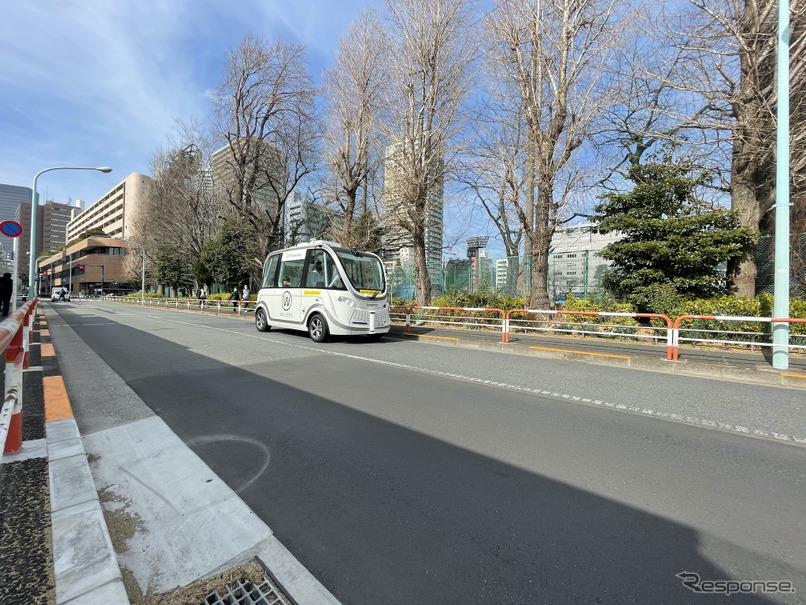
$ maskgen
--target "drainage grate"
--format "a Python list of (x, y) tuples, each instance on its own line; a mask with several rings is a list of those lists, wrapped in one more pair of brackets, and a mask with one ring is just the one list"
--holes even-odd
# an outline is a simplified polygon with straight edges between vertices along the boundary
[(225, 586), (223, 591), (216, 590), (208, 595), (202, 605), (291, 605), (289, 601), (285, 600), (277, 591), (269, 579), (266, 578), (258, 585), (248, 581), (244, 582), (238, 580)]

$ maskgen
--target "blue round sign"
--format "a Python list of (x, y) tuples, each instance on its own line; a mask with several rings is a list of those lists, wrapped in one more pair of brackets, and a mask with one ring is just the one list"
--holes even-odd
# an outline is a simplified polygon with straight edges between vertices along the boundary
[(8, 237), (12, 237), (12, 238), (20, 236), (22, 233), (22, 227), (18, 222), (7, 220), (0, 223), (0, 233)]

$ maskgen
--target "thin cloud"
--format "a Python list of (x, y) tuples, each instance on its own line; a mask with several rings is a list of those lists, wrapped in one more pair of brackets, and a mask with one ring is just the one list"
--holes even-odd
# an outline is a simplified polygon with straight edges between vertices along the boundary
[(48, 196), (58, 201), (80, 198), (92, 203), (131, 172), (147, 173), (149, 155), (167, 139), (176, 119), (207, 118), (211, 115), (210, 95), (220, 80), (227, 52), (249, 31), (267, 38), (281, 38), (308, 45), (312, 60), (311, 71), (317, 79), (337, 40), (366, 2), (331, 0), (293, 2), (250, 0), (226, 4), (216, 0), (188, 0), (124, 2), (117, 0), (87, 0), (83, 2), (43, 1), (6, 3), (0, 23), (0, 165), (0, 182), (28, 186), (34, 174), (45, 167), (64, 165), (112, 165), (116, 172), (103, 178), (87, 173), (58, 172), (47, 175)]

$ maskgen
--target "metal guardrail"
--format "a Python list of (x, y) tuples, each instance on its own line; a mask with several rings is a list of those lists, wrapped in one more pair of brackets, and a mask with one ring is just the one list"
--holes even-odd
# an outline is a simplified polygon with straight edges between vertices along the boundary
[[(563, 332), (586, 334), (593, 334), (600, 336), (658, 339), (657, 334), (641, 334), (636, 330), (640, 328), (653, 330), (653, 332), (666, 330), (665, 338), (667, 342), (667, 359), (672, 359), (672, 329), (673, 325), (671, 319), (663, 314), (610, 312), (521, 309), (512, 309), (507, 312), (502, 342), (509, 342), (510, 329)], [(511, 318), (514, 313), (560, 317), (568, 316), (611, 317), (658, 319), (665, 321), (666, 328), (658, 327), (630, 326), (634, 331), (628, 332), (606, 331), (586, 329), (570, 329), (558, 328), (554, 325), (547, 327), (537, 327), (528, 325), (527, 322), (534, 323), (550, 323), (546, 320), (524, 319)], [(604, 327), (618, 329), (625, 329), (624, 325), (607, 325), (597, 324), (597, 327)], [(590, 326), (591, 324), (580, 323), (575, 325)]]
[[(673, 360), (679, 360), (679, 345), (681, 341), (696, 342), (704, 341), (704, 342), (735, 345), (745, 345), (749, 344), (743, 341), (720, 339), (712, 339), (684, 338), (680, 337), (681, 332), (713, 332), (733, 334), (754, 334), (746, 332), (726, 332), (693, 328), (680, 328), (681, 324), (686, 321), (699, 320), (730, 322), (761, 323), (806, 323), (806, 319), (798, 318), (778, 318), (743, 316), (684, 315), (676, 318), (673, 327)], [(806, 349), (806, 345), (799, 345), (788, 342), (787, 349)], [(752, 346), (774, 346), (770, 343), (753, 341)]]
[(10, 454), (17, 453), (22, 447), (23, 369), (28, 368), (30, 342), (32, 335), (32, 316), (38, 302), (38, 298), (27, 302), (18, 310), (10, 314), (0, 325), (0, 351), (5, 352), (5, 390), (0, 419), (0, 451)]
[(111, 296), (106, 296), (99, 299), (109, 302), (117, 302), (136, 305), (140, 306), (173, 308), (187, 310), (197, 310), (201, 312), (206, 312), (215, 309), (219, 314), (226, 310), (231, 309), (239, 315), (254, 311), (256, 301), (232, 301), (220, 299), (208, 299), (203, 302), (197, 299), (183, 298), (184, 299), (174, 298), (151, 298), (145, 299), (145, 303), (139, 298), (135, 298)]
[[(657, 343), (666, 340), (666, 359), (675, 361), (679, 359), (679, 346), (682, 341), (743, 346), (751, 348), (773, 345), (764, 341), (770, 334), (759, 332), (711, 330), (698, 328), (683, 328), (680, 323), (690, 320), (701, 320), (770, 323), (806, 323), (806, 319), (734, 316), (684, 315), (673, 320), (664, 314), (596, 311), (577, 311), (526, 309), (512, 309), (507, 311), (497, 308), (418, 306), (389, 306), (390, 319), (405, 323), (406, 332), (410, 332), (412, 324), (457, 326), (469, 329), (494, 329), (502, 331), (502, 343), (509, 343), (512, 331), (535, 332), (550, 332), (652, 340)], [(255, 307), (245, 308), (242, 301), (237, 302), (218, 299), (204, 303), (190, 299), (148, 299), (147, 306), (163, 306), (204, 312), (213, 305), (218, 315), (231, 308), (239, 315), (253, 311)], [(574, 317), (653, 319), (661, 320), (665, 325), (659, 326), (608, 324), (573, 321)], [(730, 334), (750, 337), (746, 341), (703, 337), (681, 337), (680, 332), (690, 332)], [(141, 305), (141, 300), (108, 296), (107, 300)], [(806, 350), (806, 345), (790, 344), (787, 348)], [(535, 316), (530, 318), (515, 318), (514, 314), (525, 314)]]

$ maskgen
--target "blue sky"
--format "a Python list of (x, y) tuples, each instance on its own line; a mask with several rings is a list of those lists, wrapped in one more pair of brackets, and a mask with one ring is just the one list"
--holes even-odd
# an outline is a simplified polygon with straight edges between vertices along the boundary
[(383, 0), (235, 0), (227, 4), (218, 0), (20, 0), (4, 3), (0, 25), (0, 183), (30, 187), (37, 171), (54, 166), (111, 166), (115, 171), (110, 174), (86, 171), (54, 171), (41, 176), (37, 185), (41, 197), (64, 203), (70, 198), (92, 203), (132, 172), (149, 174), (148, 161), (155, 149), (166, 142), (176, 118), (187, 120), (194, 116), (207, 121), (211, 111), (208, 93), (219, 83), (227, 51), (249, 31), (267, 38), (279, 38), (307, 45), (311, 72), (318, 81), (339, 39), (362, 8), (370, 4), (383, 11)]

